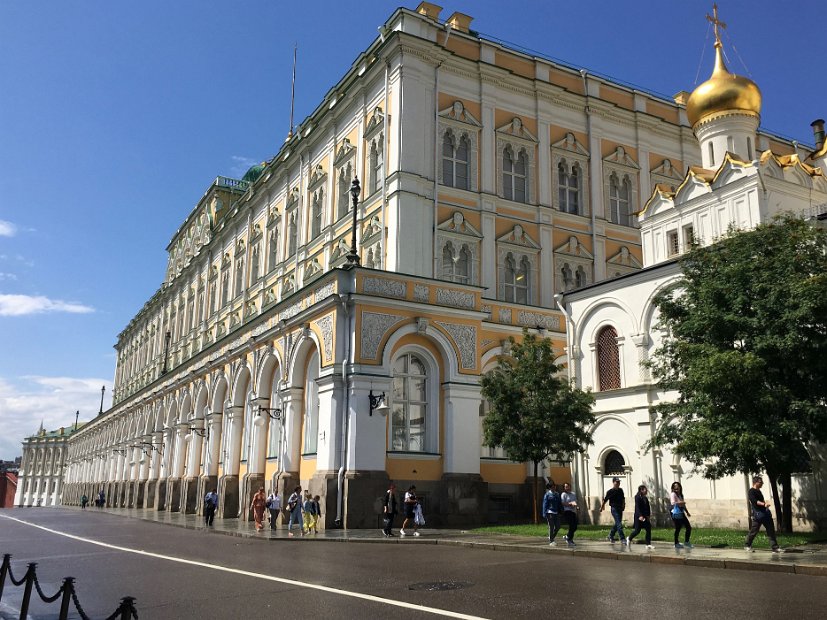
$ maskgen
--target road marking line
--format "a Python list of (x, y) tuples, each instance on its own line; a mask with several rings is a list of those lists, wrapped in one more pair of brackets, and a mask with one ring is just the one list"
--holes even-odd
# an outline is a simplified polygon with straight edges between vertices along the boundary
[(231, 573), (320, 591), (328, 593), (389, 605), (462, 620), (486, 620), (482, 617), (475, 616), (386, 598), (289, 579), (255, 573), (248, 571), (160, 554), (110, 544), (62, 532), (16, 518), (0, 514), (0, 517), (39, 529), (54, 534), (68, 538), (124, 552), (176, 562), (223, 572)]

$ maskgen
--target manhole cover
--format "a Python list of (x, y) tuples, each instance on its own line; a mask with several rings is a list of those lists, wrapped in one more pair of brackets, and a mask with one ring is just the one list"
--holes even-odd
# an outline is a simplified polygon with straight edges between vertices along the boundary
[(437, 582), (430, 582), (416, 583), (408, 586), (408, 590), (431, 591), (436, 591), (457, 590), (466, 588), (472, 586), (473, 584), (469, 582), (455, 581), (439, 581)]

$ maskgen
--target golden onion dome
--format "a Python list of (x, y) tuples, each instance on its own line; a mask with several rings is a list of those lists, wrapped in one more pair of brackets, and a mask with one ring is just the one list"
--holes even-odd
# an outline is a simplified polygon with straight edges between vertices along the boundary
[(693, 128), (701, 121), (710, 117), (729, 112), (737, 112), (751, 115), (760, 116), (762, 98), (760, 90), (756, 84), (748, 78), (730, 73), (724, 62), (721, 44), (718, 40), (715, 45), (716, 57), (714, 70), (710, 78), (695, 89), (688, 99), (686, 109), (688, 119)]

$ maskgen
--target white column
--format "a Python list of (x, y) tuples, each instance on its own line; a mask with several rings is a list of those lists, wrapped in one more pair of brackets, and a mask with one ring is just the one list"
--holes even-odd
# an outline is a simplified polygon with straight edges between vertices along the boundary
[(229, 423), (228, 427), (229, 439), (227, 447), (228, 451), (225, 466), (224, 475), (238, 475), (239, 473), (243, 424), (243, 419), (244, 405), (228, 407)]
[(209, 436), (207, 454), (205, 464), (205, 474), (209, 476), (216, 476), (218, 472), (218, 464), (220, 459), (220, 455), (222, 434), (222, 421), (223, 417), (222, 413), (212, 412), (214, 413), (208, 413), (206, 417), (209, 430)]
[(317, 470), (332, 470), (338, 467), (338, 456), (341, 450), (341, 434), (340, 417), (344, 399), (344, 392), (341, 377), (337, 375), (328, 375), (317, 379), (319, 407), (319, 433), (317, 449)]
[(181, 478), (184, 472), (186, 445), (185, 440), (189, 430), (189, 424), (186, 423), (176, 424), (175, 431), (174, 456), (171, 474), (173, 478)]
[[(197, 419), (193, 422), (191, 432), (188, 436), (188, 460), (185, 474), (187, 478), (193, 478), (198, 476), (200, 472), (202, 449), (204, 438), (198, 433), (204, 433), (204, 419)], [(197, 434), (195, 431), (199, 431)]]
[(478, 438), (480, 437), (480, 385), (467, 385), (451, 383), (444, 386), (444, 445), (442, 450), (444, 462), (444, 473), (480, 473), (480, 447)]
[(293, 388), (282, 390), (282, 413), (285, 425), (284, 434), (285, 438), (283, 471), (298, 471), (302, 452), (301, 433), (303, 410), (303, 388)]

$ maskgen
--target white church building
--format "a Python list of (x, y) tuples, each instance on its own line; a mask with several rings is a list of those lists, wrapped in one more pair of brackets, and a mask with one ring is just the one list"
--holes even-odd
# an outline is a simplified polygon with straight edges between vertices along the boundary
[[(594, 444), (575, 458), (573, 476), (590, 509), (589, 518), (597, 520), (600, 501), (614, 476), (622, 477), (627, 494), (635, 494), (638, 484), (647, 484), (656, 503), (664, 507), (672, 481), (679, 481), (696, 522), (745, 527), (747, 523), (746, 493), (751, 484), (745, 475), (709, 481), (668, 449), (644, 449), (658, 421), (649, 408), (675, 396), (658, 388), (643, 364), (659, 346), (658, 311), (652, 302), (657, 294), (681, 279), (679, 258), (693, 243), (708, 244), (725, 235), (731, 226), (746, 231), (786, 210), (814, 218), (827, 212), (827, 182), (821, 170), (827, 169), (827, 152), (823, 137), (823, 121), (815, 121), (817, 149), (807, 157), (756, 151), (755, 142), (761, 106), (761, 92), (751, 80), (730, 73), (725, 65), (720, 40), (716, 37), (716, 61), (712, 76), (688, 97), (686, 113), (700, 146), (704, 167), (690, 167), (679, 185), (658, 184), (638, 215), (642, 239), (643, 269), (557, 296), (568, 322), (567, 334), (571, 373), (578, 387), (595, 390), (597, 421), (593, 430)], [(816, 457), (812, 472), (793, 477), (794, 527), (806, 529), (827, 518), (827, 485), (825, 461)], [(805, 481), (809, 490), (805, 498), (798, 493)]]

